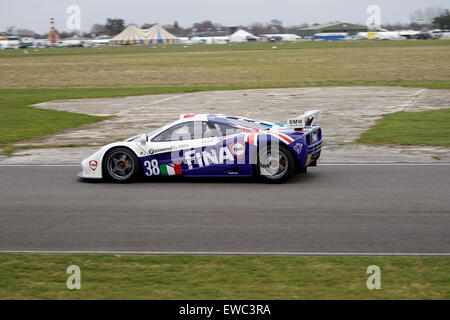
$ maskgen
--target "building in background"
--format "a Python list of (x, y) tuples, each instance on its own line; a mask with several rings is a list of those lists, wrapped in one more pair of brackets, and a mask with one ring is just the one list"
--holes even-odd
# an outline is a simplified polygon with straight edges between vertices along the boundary
[(368, 32), (368, 26), (346, 23), (330, 23), (328, 24), (322, 24), (307, 28), (298, 29), (297, 34), (302, 37), (312, 37), (316, 34), (332, 33), (336, 34), (339, 33), (346, 33), (351, 36), (355, 35), (360, 32)]
[(263, 34), (259, 36), (262, 41), (276, 42), (274, 41), (284, 41), (293, 42), (297, 41), (301, 39), (301, 37), (295, 34)]
[(10, 36), (6, 37), (0, 37), (0, 49), (16, 49), (20, 47), (20, 41), (19, 37), (15, 36)]

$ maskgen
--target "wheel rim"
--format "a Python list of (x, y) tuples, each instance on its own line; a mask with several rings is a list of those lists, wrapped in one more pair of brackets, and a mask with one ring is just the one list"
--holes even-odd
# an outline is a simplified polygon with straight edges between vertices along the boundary
[(289, 162), (287, 157), (282, 150), (275, 150), (267, 149), (260, 153), (260, 158), (259, 165), (261, 174), (274, 179), (281, 177), (288, 171)]
[(134, 161), (132, 157), (127, 153), (122, 151), (113, 152), (109, 157), (107, 164), (107, 168), (109, 175), (115, 179), (120, 180), (124, 180), (128, 178), (133, 174), (134, 168)]

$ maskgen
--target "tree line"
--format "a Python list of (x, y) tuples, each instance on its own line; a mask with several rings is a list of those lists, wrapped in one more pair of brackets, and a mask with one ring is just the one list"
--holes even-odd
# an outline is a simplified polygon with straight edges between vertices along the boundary
[[(162, 25), (166, 30), (177, 36), (192, 36), (196, 35), (201, 36), (226, 35), (239, 28), (246, 30), (256, 35), (265, 34), (290, 33), (295, 33), (299, 29), (316, 25), (318, 24), (309, 25), (305, 23), (289, 26), (284, 26), (281, 20), (273, 19), (269, 22), (264, 23), (258, 22), (247, 25), (242, 25), (230, 27), (208, 20), (194, 23), (192, 26), (184, 28), (179, 25), (177, 21), (170, 25)], [(392, 30), (405, 30), (409, 29), (416, 30), (426, 30), (432, 28), (438, 28), (444, 30), (450, 29), (450, 11), (437, 7), (431, 7), (423, 10), (420, 9), (411, 14), (411, 23), (405, 23), (385, 24), (381, 26), (383, 29)], [(79, 33), (73, 32), (58, 32), (61, 38), (65, 38), (77, 35), (85, 37), (94, 37), (102, 35), (108, 36), (112, 36), (116, 35), (125, 29), (127, 25), (124, 19), (116, 18), (108, 18), (104, 24), (94, 24), (89, 32), (83, 32)], [(5, 31), (0, 33), (0, 35), (6, 36), (13, 35), (23, 37), (46, 38), (48, 33), (40, 34), (28, 29), (19, 29), (15, 27), (9, 27)], [(152, 23), (144, 23), (138, 27), (145, 29), (152, 27)]]

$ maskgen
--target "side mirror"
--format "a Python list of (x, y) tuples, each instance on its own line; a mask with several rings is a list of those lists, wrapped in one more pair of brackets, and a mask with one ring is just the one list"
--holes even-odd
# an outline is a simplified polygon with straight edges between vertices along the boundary
[(147, 134), (142, 134), (139, 139), (138, 142), (139, 140), (140, 144), (144, 144), (147, 143), (148, 139), (148, 138)]

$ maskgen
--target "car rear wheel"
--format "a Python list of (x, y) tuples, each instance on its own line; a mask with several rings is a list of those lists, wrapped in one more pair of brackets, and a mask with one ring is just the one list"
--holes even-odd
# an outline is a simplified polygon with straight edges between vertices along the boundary
[(257, 163), (258, 172), (262, 180), (268, 183), (281, 183), (287, 179), (295, 173), (295, 163), (293, 157), (286, 147), (280, 145), (276, 148), (269, 145), (260, 148), (258, 154), (258, 165)]
[(138, 160), (135, 154), (130, 150), (126, 148), (115, 148), (108, 152), (104, 159), (104, 173), (106, 178), (111, 181), (121, 183), (130, 182), (136, 179), (139, 171)]

